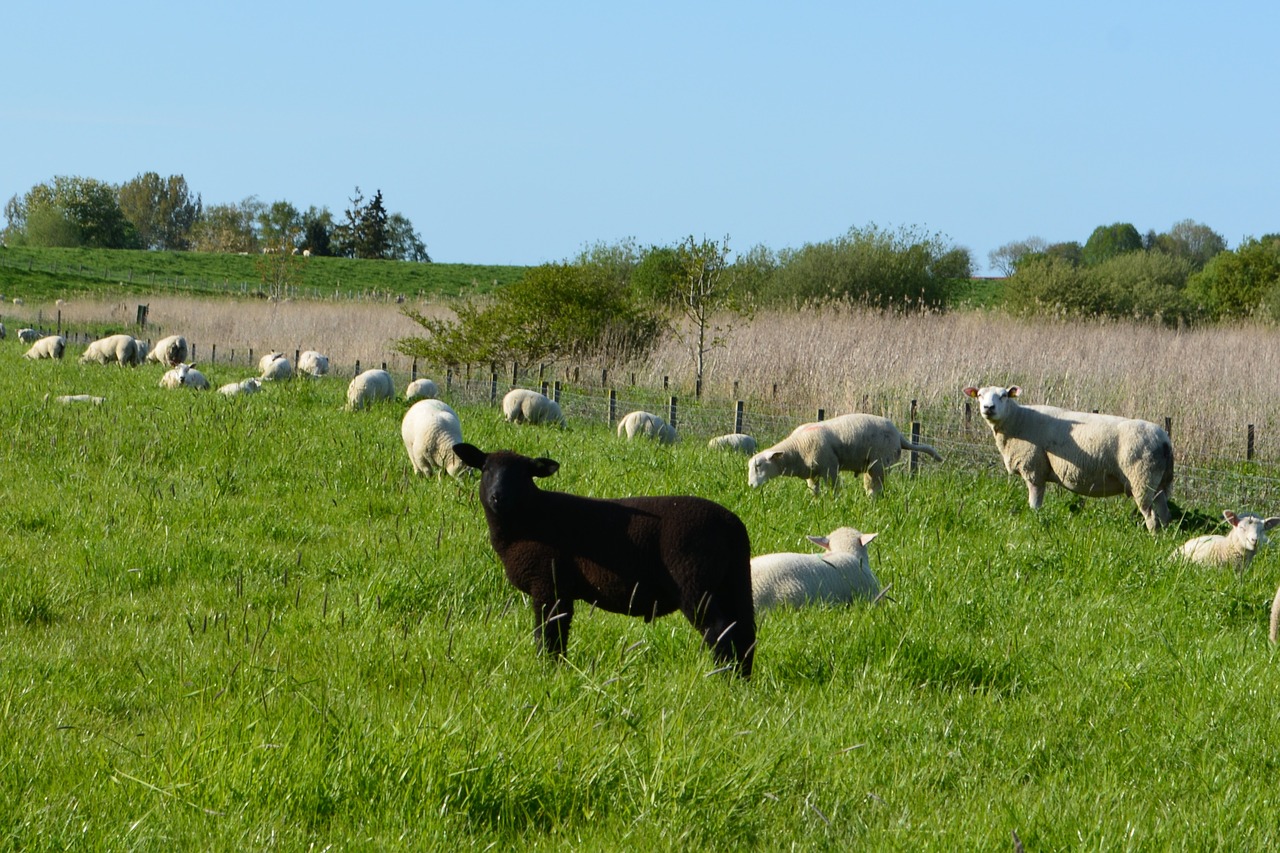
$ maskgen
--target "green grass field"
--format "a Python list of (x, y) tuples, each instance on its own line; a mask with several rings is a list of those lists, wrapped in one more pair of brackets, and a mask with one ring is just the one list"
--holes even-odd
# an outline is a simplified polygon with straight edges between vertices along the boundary
[[(691, 627), (677, 614), (651, 623), (583, 609), (574, 622), (567, 665), (554, 666), (534, 651), (528, 602), (507, 584), (488, 542), (474, 482), (414, 478), (399, 436), (402, 403), (344, 413), (345, 380), (281, 383), (245, 399), (158, 389), (159, 368), (107, 367), (25, 360), (13, 339), (0, 345), (0, 709), (0, 838), (7, 849), (499, 848), (1012, 850), (1015, 832), (1027, 849), (1274, 849), (1280, 842), (1280, 792), (1270, 774), (1277, 762), (1276, 655), (1265, 637), (1277, 555), (1262, 553), (1245, 579), (1170, 562), (1169, 554), (1192, 530), (1149, 535), (1124, 500), (1084, 502), (1053, 490), (1039, 515), (1026, 509), (1024, 486), (994, 469), (929, 463), (915, 479), (895, 470), (877, 503), (850, 477), (840, 496), (814, 499), (797, 479), (747, 488), (744, 458), (711, 452), (694, 439), (671, 447), (622, 443), (603, 425), (574, 421), (567, 431), (509, 426), (488, 406), (459, 407), (467, 441), (555, 457), (563, 468), (545, 487), (592, 495), (695, 493), (720, 501), (745, 519), (756, 552), (811, 549), (802, 537), (848, 524), (881, 534), (869, 550), (892, 602), (761, 614), (755, 678), (746, 683), (717, 674)], [(100, 407), (43, 403), (45, 393), (100, 393)], [(221, 366), (215, 384), (249, 375)]]

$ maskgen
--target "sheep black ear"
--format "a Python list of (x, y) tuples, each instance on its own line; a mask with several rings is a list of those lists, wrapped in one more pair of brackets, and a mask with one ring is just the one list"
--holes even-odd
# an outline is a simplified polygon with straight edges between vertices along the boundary
[(483, 469), (487, 456), (488, 455), (478, 448), (468, 443), (458, 443), (453, 446), (453, 451), (459, 459), (472, 468)]
[(546, 457), (539, 457), (533, 460), (533, 469), (532, 473), (534, 477), (544, 478), (551, 476), (557, 472), (560, 466), (558, 462)]

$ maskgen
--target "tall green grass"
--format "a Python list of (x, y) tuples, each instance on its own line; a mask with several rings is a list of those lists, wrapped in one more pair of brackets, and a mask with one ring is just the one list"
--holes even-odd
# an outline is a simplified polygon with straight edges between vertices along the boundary
[[(802, 537), (847, 524), (878, 533), (872, 563), (892, 602), (760, 614), (756, 676), (749, 682), (708, 674), (715, 664), (679, 615), (649, 623), (583, 608), (575, 622), (566, 665), (552, 665), (534, 651), (528, 603), (507, 584), (488, 542), (474, 482), (414, 478), (399, 438), (400, 403), (345, 413), (343, 380), (283, 383), (242, 399), (158, 389), (159, 367), (131, 369), (23, 360), (13, 341), (0, 346), (0, 831), (5, 848), (517, 847), (522, 848), (1010, 849), (1015, 831), (1027, 849), (1271, 849), (1280, 841), (1275, 658), (1265, 633), (1277, 557), (1263, 553), (1243, 580), (1168, 560), (1185, 531), (1150, 536), (1124, 500), (1084, 502), (1054, 490), (1039, 514), (1029, 512), (1020, 481), (950, 463), (891, 473), (885, 495), (873, 503), (851, 477), (840, 496), (814, 499), (797, 479), (747, 488), (744, 458), (683, 445), (623, 444), (602, 425), (574, 423), (566, 430), (511, 427), (490, 407), (460, 407), (465, 438), (481, 446), (554, 456), (563, 467), (545, 486), (595, 496), (692, 492), (721, 501), (745, 519), (756, 551), (811, 550)], [(100, 393), (100, 407), (44, 403), (44, 393)], [(246, 374), (215, 367), (215, 384)]]

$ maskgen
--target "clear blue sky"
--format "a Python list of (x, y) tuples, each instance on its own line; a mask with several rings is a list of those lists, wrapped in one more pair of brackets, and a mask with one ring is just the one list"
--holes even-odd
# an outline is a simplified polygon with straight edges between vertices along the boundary
[(145, 171), (183, 175), (207, 205), (256, 198), (343, 211), (356, 186), (411, 219), (437, 262), (533, 264), (572, 257), (588, 244), (632, 237), (641, 245), (728, 236), (731, 250), (796, 247), (837, 237), (853, 226), (916, 227), (970, 249), (981, 273), (991, 249), (1028, 236), (1083, 242), (1097, 225), (1130, 221), (1143, 233), (1189, 219), (1209, 225), (1235, 247), (1243, 237), (1280, 231), (1280, 113), (1275, 92), (1280, 79), (1280, 4), (1265, 2), (900, 3), (532, 2), (88, 3), (12, 3), (3, 16), (7, 84), (0, 100), (0, 195), (3, 201), (59, 174), (121, 183)]

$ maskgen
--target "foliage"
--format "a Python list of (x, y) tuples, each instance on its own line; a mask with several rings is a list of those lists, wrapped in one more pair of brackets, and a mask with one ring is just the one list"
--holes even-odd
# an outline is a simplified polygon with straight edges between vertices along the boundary
[(676, 250), (677, 275), (673, 282), (672, 303), (688, 325), (677, 324), (674, 328), (676, 335), (688, 349), (694, 366), (695, 387), (699, 396), (706, 369), (706, 357), (711, 351), (724, 345), (725, 336), (741, 323), (751, 320), (753, 304), (736, 285), (734, 271), (728, 264), (729, 249), (727, 237), (718, 244), (705, 238), (698, 242), (691, 234)]
[(1143, 240), (1136, 227), (1129, 223), (1116, 223), (1108, 226), (1098, 226), (1091, 234), (1083, 248), (1082, 259), (1086, 265), (1098, 264), (1124, 253), (1143, 250)]
[(301, 247), (313, 256), (329, 256), (333, 254), (332, 239), (335, 228), (332, 213), (326, 208), (318, 208), (312, 206), (301, 215), (303, 234)]
[(1250, 316), (1260, 311), (1274, 319), (1280, 320), (1280, 237), (1271, 236), (1260, 239), (1247, 238), (1233, 251), (1224, 251), (1217, 254), (1189, 281), (1188, 288), (1193, 297), (1202, 302), (1211, 316), (1216, 319), (1235, 318)]
[(1195, 270), (1202, 269), (1214, 256), (1227, 249), (1226, 239), (1208, 226), (1186, 218), (1174, 224), (1169, 232), (1158, 234), (1152, 233), (1148, 235), (1146, 248), (1175, 256), (1187, 260)]
[(1026, 256), (1044, 252), (1048, 245), (1044, 239), (1037, 236), (1032, 236), (1022, 240), (1012, 241), (988, 252), (988, 260), (991, 267), (1001, 275), (1007, 277), (1013, 275), (1019, 262)]
[(428, 336), (402, 339), (397, 344), (398, 351), (442, 366), (515, 360), (526, 364), (546, 359), (596, 357), (608, 365), (642, 357), (655, 344), (663, 325), (659, 318), (635, 304), (629, 291), (610, 275), (608, 269), (597, 265), (560, 263), (529, 268), (520, 280), (498, 291), (489, 303), (470, 300), (456, 307), (456, 320), (427, 317), (413, 307), (403, 312), (424, 327)]
[[(8, 221), (5, 238), (17, 245), (107, 248), (134, 248), (137, 244), (137, 235), (120, 208), (117, 187), (101, 181), (73, 176), (57, 176), (50, 182), (35, 185), (20, 200), (16, 195), (5, 208)], [(33, 214), (35, 219), (35, 232), (28, 232), (26, 227)]]
[(1052, 313), (1083, 317), (1098, 316), (1159, 319), (1172, 325), (1192, 319), (1198, 314), (1195, 302), (1188, 296), (1185, 287), (1192, 268), (1190, 262), (1164, 253), (1136, 251), (1117, 255), (1091, 266), (1078, 266), (1058, 255), (1046, 253), (1024, 257), (1008, 283), (1005, 305), (1015, 313)]
[(268, 207), (262, 207), (257, 216), (258, 234), (263, 245), (278, 251), (289, 252), (299, 247), (303, 234), (302, 214), (288, 201), (275, 201)]
[(204, 214), (192, 227), (192, 249), (198, 252), (247, 254), (257, 252), (259, 247), (258, 222), (264, 211), (264, 205), (253, 195), (236, 204), (214, 204), (205, 209)]
[(202, 200), (198, 194), (193, 198), (183, 175), (172, 175), (164, 179), (154, 172), (145, 172), (121, 185), (118, 194), (121, 211), (134, 228), (140, 248), (151, 250), (184, 250), (191, 247), (190, 231), (203, 214)]

